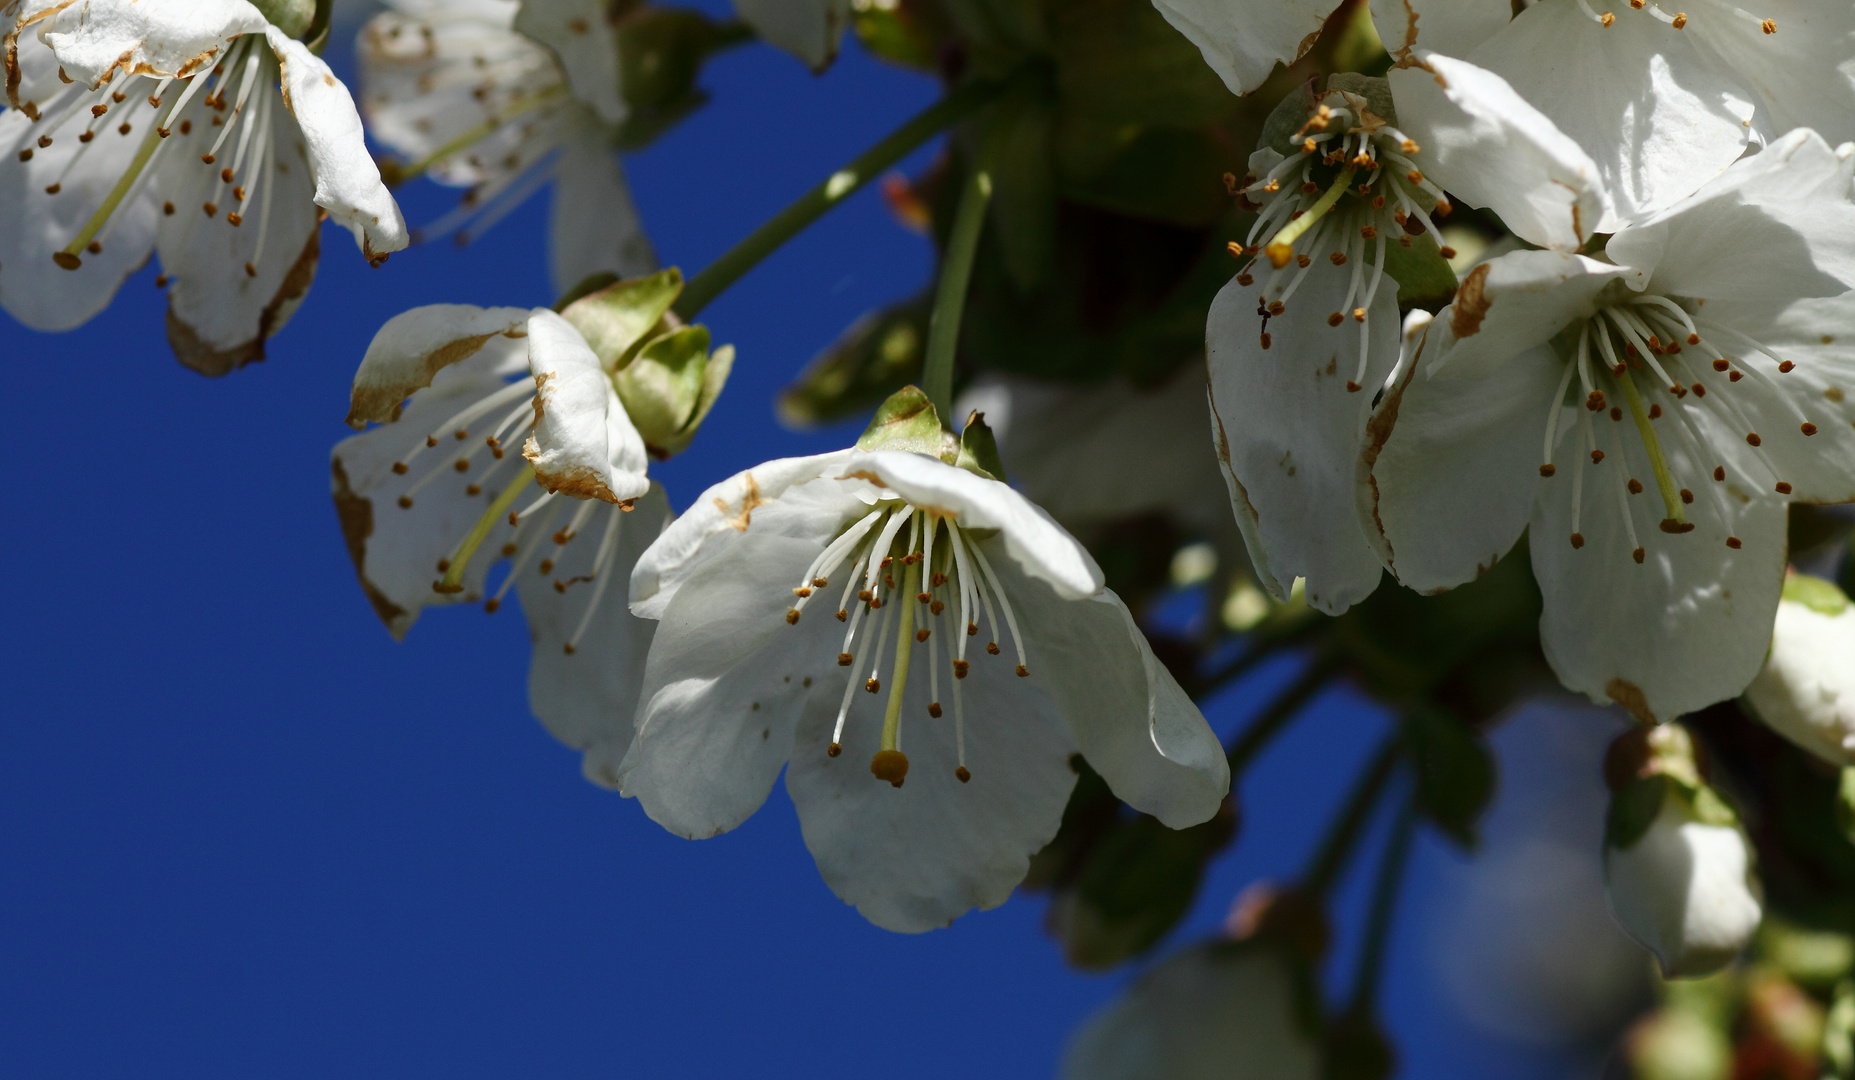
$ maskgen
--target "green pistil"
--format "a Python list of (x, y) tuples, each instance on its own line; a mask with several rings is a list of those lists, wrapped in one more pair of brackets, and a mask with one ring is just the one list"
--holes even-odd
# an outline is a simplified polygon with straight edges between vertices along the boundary
[(894, 666), (881, 737), (881, 751), (898, 752), (900, 717), (903, 695), (908, 674), (914, 634), (914, 615), (917, 604), (916, 594), (919, 590), (920, 562), (912, 559), (906, 563), (902, 588), (894, 596), (902, 606), (898, 621)]
[(53, 256), (55, 262), (64, 269), (75, 270), (82, 266), (80, 253), (91, 242), (132, 187), (152, 156), (161, 140), (159, 123), (151, 119), (148, 132), (127, 170), (123, 173), (96, 212), (86, 223), (72, 242)]
[(1293, 244), (1333, 207), (1351, 184), (1357, 170), (1355, 165), (1347, 164), (1329, 188), (1314, 205), (1283, 227), (1265, 247), (1265, 252), (1273, 268), (1280, 269), (1293, 258)]
[(1621, 373), (1615, 376), (1623, 389), (1632, 417), (1645, 445), (1659, 491), (1669, 515), (1660, 525), (1665, 532), (1685, 533), (1694, 527), (1686, 520), (1682, 501), (1639, 393), (1626, 366)]
[(463, 591), (462, 579), (467, 565), (494, 525), (532, 481), (534, 474), (532, 467), (524, 467), (513, 482), (499, 494), (488, 510), (479, 518), (451, 561), (441, 581), (434, 583), (433, 590), (444, 595)]

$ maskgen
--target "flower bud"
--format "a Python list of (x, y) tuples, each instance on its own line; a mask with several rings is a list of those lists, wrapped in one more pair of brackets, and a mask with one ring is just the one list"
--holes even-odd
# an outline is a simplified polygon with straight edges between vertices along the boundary
[(1811, 576), (1793, 573), (1787, 577), (1776, 617), (1770, 650), (1764, 668), (1744, 692), (1744, 701), (1758, 718), (1796, 745), (1837, 766), (1855, 766), (1855, 607), (1835, 585)]
[(686, 448), (725, 384), (733, 358), (732, 345), (709, 351), (710, 333), (704, 325), (682, 327), (650, 340), (614, 378), (618, 395), (653, 455), (664, 459)]
[(1606, 829), (1605, 874), (1612, 911), (1627, 932), (1658, 958), (1665, 977), (1699, 977), (1722, 968), (1738, 955), (1759, 925), (1762, 913), (1750, 844), (1732, 808), (1701, 779), (1692, 741), (1685, 729), (1673, 724), (1624, 734), (1614, 743), (1605, 767), (1613, 792)]
[(316, 6), (315, 0), (252, 0), (253, 4), (266, 19), (289, 37), (300, 39), (310, 28), (314, 21)]

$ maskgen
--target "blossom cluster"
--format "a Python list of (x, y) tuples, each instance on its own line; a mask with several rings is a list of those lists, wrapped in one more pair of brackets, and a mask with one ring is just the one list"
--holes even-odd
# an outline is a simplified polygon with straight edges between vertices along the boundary
[[(256, 360), (306, 298), (331, 216), (375, 266), (416, 240), (479, 234), (550, 183), (553, 307), (419, 306), (381, 327), (352, 378), (348, 436), (331, 456), (334, 507), (365, 598), (397, 639), (431, 606), (519, 602), (532, 634), (531, 710), (582, 758), (584, 774), (691, 840), (734, 830), (761, 807), (782, 772), (808, 846), (830, 888), (879, 927), (918, 933), (1003, 902), (1028, 878), (1071, 890), (1052, 908), (1079, 939), (1108, 917), (1088, 899), (1088, 862), (1112, 844), (1074, 839), (1094, 804), (1101, 829), (1176, 831), (1192, 874), (1232, 836), (1232, 779), (1257, 746), (1223, 745), (1199, 709), (1204, 664), (1163, 657), (1143, 596), (1122, 597), (1102, 567), (1116, 520), (1161, 516), (1221, 572), (1218, 622), (1255, 642), (1315, 633), (1299, 605), (1370, 628), (1396, 594), (1483, 590), (1522, 549), (1537, 595), (1536, 649), (1563, 688), (1626, 711), (1637, 726), (1611, 749), (1604, 868), (1617, 918), (1673, 978), (1711, 973), (1738, 957), (1765, 914), (1753, 845), (1689, 719), (1732, 701), (1829, 767), (1855, 767), (1855, 615), (1841, 591), (1790, 564), (1793, 510), (1855, 500), (1855, 5), (1788, 0), (1774, 8), (1461, 0), (1152, 0), (1205, 65), (1154, 19), (1171, 84), (1094, 98), (1080, 33), (944, 16), (830, 0), (736, 0), (740, 24), (598, 0), (393, 0), (361, 30), (359, 104), (321, 58), (329, 5), (300, 0), (15, 0), (3, 6), (7, 108), (0, 116), (0, 307), (35, 329), (69, 329), (95, 316), (154, 252), (176, 358), (215, 376)], [(933, 178), (889, 189), (898, 211), (942, 226), (939, 295), (857, 326), (814, 367), (880, 385), (848, 408), (875, 414), (853, 447), (756, 465), (676, 504), (649, 470), (696, 439), (736, 360), (695, 317), (720, 284), (659, 267), (617, 156), (689, 114), (703, 58), (755, 35), (822, 72), (856, 14), (884, 22), (865, 37), (943, 74), (970, 122)], [(1255, 903), (1226, 936), (1155, 968), (1071, 1048), (1071, 1075), (1211, 1075), (1230, 1053), (1313, 1075), (1304, 1004), (1320, 883)], [(1031, 379), (1013, 372), (1010, 334), (1044, 315), (985, 295), (1039, 295), (1070, 270), (1056, 210), (1024, 195), (1062, 183), (1078, 202), (1222, 233), (1182, 364), (1140, 366), (1168, 340), (1164, 317), (1109, 351), (1118, 378)], [(1061, 139), (1178, 111), (1168, 93), (1221, 108), (1249, 138), (1210, 212), (1142, 203)], [(1470, 839), (1489, 785), (1478, 717), (1433, 722), (1449, 697), (1434, 687), (1483, 661), (1419, 654), (1394, 678), (1360, 659), (1357, 678), (1404, 712), (1420, 807), (1445, 833)], [(421, 177), (465, 191), (454, 212), (409, 229), (389, 188)], [(1200, 1047), (1174, 1030), (1257, 997), (1269, 1008)], [(862, 164), (831, 173), (806, 206), (816, 215), (871, 177)], [(1327, 1049), (1376, 1045), (1363, 1012), (1329, 1024)], [(1115, 959), (1152, 946), (1169, 920), (1100, 946)], [(1341, 63), (1335, 41), (1361, 41), (1370, 62)], [(953, 358), (971, 378), (953, 421)], [(931, 197), (959, 195), (949, 223)]]

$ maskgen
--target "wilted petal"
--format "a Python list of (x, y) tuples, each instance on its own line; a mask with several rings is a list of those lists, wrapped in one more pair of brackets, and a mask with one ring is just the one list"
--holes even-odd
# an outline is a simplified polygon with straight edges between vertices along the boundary
[(409, 236), (401, 211), (381, 180), (379, 171), (366, 147), (362, 124), (349, 92), (321, 59), (271, 26), (266, 36), (281, 66), (284, 102), (300, 127), (315, 182), (314, 202), (349, 229), (369, 260), (377, 262), (408, 244)]
[(211, 68), (219, 51), (241, 35), (273, 31), (265, 17), (247, 0), (88, 0), (67, 5), (42, 23), (41, 37), (56, 54), (59, 64), (71, 78), (95, 87), (124, 69), (133, 74), (185, 77)]
[(402, 403), (417, 390), (430, 384), (440, 371), (473, 356), (499, 338), (517, 342), (491, 351), (494, 366), (526, 362), (529, 308), (480, 308), (469, 305), (429, 305), (404, 312), (383, 325), (371, 342), (354, 379), (347, 423), (359, 429), (369, 421), (384, 422), (395, 418)]
[(544, 488), (577, 497), (620, 503), (643, 494), (649, 487), (645, 446), (620, 402), (598, 358), (573, 326), (551, 310), (537, 309), (528, 321), (530, 367), (535, 379), (535, 429), (523, 451)]

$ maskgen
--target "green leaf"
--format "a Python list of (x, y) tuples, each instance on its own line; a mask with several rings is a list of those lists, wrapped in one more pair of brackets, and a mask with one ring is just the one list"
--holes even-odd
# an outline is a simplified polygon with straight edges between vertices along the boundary
[(856, 444), (858, 448), (867, 451), (887, 450), (919, 453), (938, 458), (950, 464), (957, 458), (957, 445), (950, 433), (945, 432), (933, 404), (919, 388), (911, 385), (903, 388), (885, 400)]
[(1402, 308), (1439, 305), (1448, 301), (1456, 290), (1458, 282), (1453, 270), (1441, 254), (1436, 238), (1427, 231), (1422, 235), (1413, 236), (1409, 248), (1397, 242), (1388, 243), (1386, 249), (1386, 272), (1399, 283), (1398, 299)]
[(1242, 174), (1245, 160), (1217, 128), (1188, 129), (1165, 127), (1098, 127), (1065, 115), (1056, 137), (1057, 180), (1061, 197), (1125, 215), (1198, 228), (1213, 224), (1229, 209), (1230, 199), (1222, 180), (1224, 173)]
[(1227, 804), (1226, 810), (1204, 824), (1175, 832), (1146, 814), (1120, 821), (1090, 852), (1072, 888), (1058, 898), (1051, 911), (1051, 923), (1064, 942), (1066, 957), (1076, 966), (1091, 969), (1110, 968), (1150, 948), (1187, 913), (1201, 883), (1206, 862), (1234, 838), (1237, 820)]
[(562, 308), (561, 315), (580, 332), (607, 370), (615, 371), (624, 367), (633, 351), (658, 325), (682, 290), (683, 279), (679, 269), (672, 267), (642, 278), (619, 281), (575, 300)]
[(996, 105), (980, 137), (989, 143), (993, 188), (988, 223), (998, 240), (1012, 281), (1020, 292), (1028, 292), (1042, 283), (1048, 273), (1056, 216), (1055, 176), (1051, 155), (1053, 116), (1034, 85)]
[(1840, 774), (1835, 811), (1836, 820), (1838, 826), (1851, 843), (1855, 843), (1855, 767), (1843, 768)]
[(1672, 783), (1666, 776), (1654, 775), (1633, 780), (1612, 794), (1606, 818), (1605, 841), (1608, 847), (1617, 850), (1628, 850), (1642, 838), (1659, 815)]
[(867, 411), (894, 392), (920, 377), (933, 295), (930, 289), (891, 307), (863, 315), (832, 344), (808, 363), (796, 380), (782, 391), (778, 400), (779, 417), (788, 425), (799, 427), (830, 422)]
[(619, 397), (646, 444), (661, 454), (684, 433), (694, 417), (704, 391), (710, 334), (706, 327), (698, 324), (658, 336), (645, 345), (633, 361), (615, 375), (614, 382)]
[(1053, 55), (1062, 110), (1111, 122), (1193, 127), (1212, 123), (1230, 114), (1240, 104), (1203, 60), (1199, 49), (1163, 19), (1150, 0), (1071, 0), (1054, 8), (1052, 27)]
[(958, 457), (956, 463), (959, 467), (994, 480), (1005, 481), (1006, 475), (993, 433), (983, 418), (983, 412), (973, 411), (961, 433)]
[(1454, 716), (1436, 709), (1415, 709), (1405, 717), (1405, 734), (1417, 772), (1417, 798), (1419, 807), (1450, 837), (1467, 849), (1477, 844), (1476, 821), (1491, 801), (1495, 786), (1494, 760), (1480, 740)]

